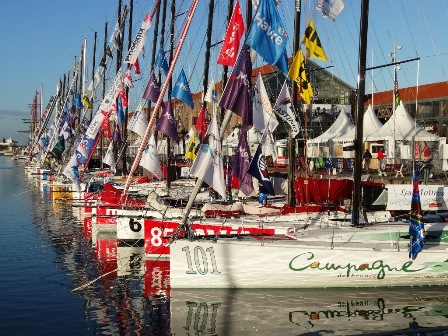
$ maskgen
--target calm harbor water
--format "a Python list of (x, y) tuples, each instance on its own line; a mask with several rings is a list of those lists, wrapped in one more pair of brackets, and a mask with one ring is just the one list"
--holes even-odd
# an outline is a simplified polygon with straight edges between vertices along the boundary
[[(118, 251), (128, 256), (125, 264), (118, 262), (114, 253), (108, 258), (99, 259), (101, 244), (93, 245), (87, 220), (68, 204), (52, 202), (46, 182), (25, 174), (23, 167), (13, 164), (9, 157), (0, 156), (0, 224), (2, 231), (0, 238), (0, 331), (2, 335), (273, 335), (303, 335), (410, 334), (414, 330), (426, 331), (428, 335), (447, 335), (448, 326), (448, 291), (444, 287), (392, 289), (304, 290), (173, 290), (165, 296), (153, 295), (149, 281), (155, 281), (141, 272), (129, 273), (120, 269), (141, 269), (142, 261), (136, 248), (130, 252), (122, 248)], [(112, 250), (118, 246), (112, 244)]]

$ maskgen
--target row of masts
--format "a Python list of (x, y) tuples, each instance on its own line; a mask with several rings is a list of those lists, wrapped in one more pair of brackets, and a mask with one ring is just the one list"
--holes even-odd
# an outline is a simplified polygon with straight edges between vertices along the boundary
[[(128, 112), (126, 107), (124, 123), (121, 127), (122, 138), (124, 139), (122, 148), (118, 149), (116, 153), (116, 158), (121, 159), (123, 172), (128, 178), (125, 188), (125, 194), (129, 186), (129, 182), (135, 172), (148, 139), (149, 132), (154, 124), (157, 113), (149, 120), (148, 129), (142, 140), (139, 150), (131, 169), (127, 171), (126, 153), (127, 141), (127, 122)], [(157, 111), (160, 107), (166, 91), (169, 101), (171, 99), (172, 83), (172, 73), (181, 43), (177, 47), (173, 56), (175, 13), (175, 0), (171, 0), (171, 9), (170, 40), (169, 58), (171, 62), (169, 72), (161, 91), (160, 97), (154, 108)], [(133, 0), (130, 0), (129, 9), (126, 5), (122, 14), (122, 0), (118, 0), (118, 14), (119, 40), (116, 59), (116, 72), (121, 71), (123, 55), (123, 40), (126, 18), (129, 11), (129, 35), (128, 44), (131, 45)], [(360, 56), (360, 80), (358, 84), (357, 125), (357, 136), (358, 152), (362, 147), (362, 125), (363, 101), (364, 94), (365, 54), (364, 59)], [(86, 69), (86, 51), (87, 43), (85, 38), (80, 62), (75, 62), (73, 79), (75, 83), (75, 92), (78, 92), (78, 84), (81, 92), (85, 92), (85, 86), (87, 74)], [(203, 93), (207, 90), (209, 67), (212, 29), (214, 5), (214, 0), (210, 0), (208, 21), (203, 88)], [(288, 144), (289, 142), (288, 197), (287, 203), (294, 206), (294, 199), (293, 186), (295, 166), (294, 140), (290, 134)], [(295, 8), (294, 41), (294, 56), (300, 48), (300, 14), (301, 1), (297, 0)], [(158, 35), (158, 28), (160, 8), (156, 10), (156, 26), (154, 30), (153, 47), (151, 57), (151, 69), (154, 65)], [(162, 18), (160, 40), (160, 45), (164, 45), (167, 8), (167, 1), (162, 1)], [(221, 121), (220, 135), (221, 140), (230, 121), (231, 111), (226, 111)], [(292, 102), (296, 111), (301, 111), (297, 97), (297, 84), (292, 80)], [(66, 75), (55, 101), (62, 97), (69, 98), (70, 89), (65, 91)], [(247, 0), (246, 24), (248, 28), (252, 20), (252, 2)], [(361, 171), (361, 155), (357, 152), (355, 166), (355, 178)], [(42, 121), (34, 140), (36, 144), (45, 129), (45, 121)], [(189, 200), (193, 200), (203, 182), (199, 178)], [(94, 76), (96, 45), (96, 31), (95, 33), (93, 50), (94, 50), (92, 70), (92, 77)], [(368, 0), (363, 0), (362, 7), (362, 16), (367, 15), (368, 11)], [(79, 133), (84, 116), (81, 115), (81, 109), (79, 109), (77, 130)], [(169, 137), (167, 137), (168, 161), (166, 167), (170, 167), (171, 154), (170, 150)], [(367, 24), (365, 24), (365, 30), (361, 30), (360, 40), (367, 39)], [(228, 11), (228, 23), (233, 6), (233, 0), (229, 0)], [(106, 55), (107, 49), (106, 37), (107, 33), (107, 22), (105, 28), (105, 37), (103, 55)], [(105, 97), (105, 79), (103, 70), (102, 91), (102, 96)], [(104, 139), (100, 138), (100, 157), (102, 157)], [(360, 195), (355, 194), (361, 189), (355, 186), (354, 200), (360, 199)], [(227, 80), (227, 67), (225, 67), (223, 77), (224, 87)], [(188, 206), (184, 216), (186, 220), (193, 201)], [(169, 189), (171, 175), (167, 173), (167, 186)], [(81, 63), (82, 71), (78, 71), (77, 63)], [(59, 105), (59, 115), (65, 105)], [(148, 111), (151, 111), (151, 102), (148, 101)], [(360, 55), (362, 54), (362, 47), (360, 41)], [(70, 72), (66, 79), (69, 83)], [(92, 120), (92, 111), (89, 119)], [(191, 11), (194, 12), (194, 4)]]

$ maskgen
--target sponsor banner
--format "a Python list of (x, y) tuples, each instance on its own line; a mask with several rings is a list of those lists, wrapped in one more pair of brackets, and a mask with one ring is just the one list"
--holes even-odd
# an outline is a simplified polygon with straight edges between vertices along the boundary
[[(423, 210), (448, 210), (448, 188), (441, 185), (419, 185), (421, 208)], [(403, 185), (401, 184), (387, 184), (386, 187), (388, 194), (387, 210), (411, 210), (411, 203), (413, 187), (412, 184)]]

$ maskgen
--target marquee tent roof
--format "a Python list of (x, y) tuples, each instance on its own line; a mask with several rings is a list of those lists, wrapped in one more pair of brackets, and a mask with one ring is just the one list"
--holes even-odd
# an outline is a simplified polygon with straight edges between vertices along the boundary
[(391, 118), (382, 126), (377, 135), (373, 134), (367, 137), (366, 141), (373, 141), (384, 140), (393, 137), (397, 140), (418, 141), (438, 141), (439, 137), (425, 130), (417, 124), (413, 118), (407, 112), (402, 102), (401, 101)]
[(336, 138), (340, 137), (350, 131), (354, 127), (353, 123), (346, 112), (341, 111), (338, 117), (330, 127), (327, 131), (315, 138), (308, 140), (308, 144), (312, 144), (325, 143)]
[[(369, 105), (367, 110), (364, 114), (363, 119), (363, 142), (370, 136), (375, 136), (379, 135), (379, 131), (383, 125), (376, 115), (371, 105)], [(345, 134), (337, 138), (332, 140), (336, 142), (341, 142), (354, 141), (355, 137), (356, 127), (354, 127)]]

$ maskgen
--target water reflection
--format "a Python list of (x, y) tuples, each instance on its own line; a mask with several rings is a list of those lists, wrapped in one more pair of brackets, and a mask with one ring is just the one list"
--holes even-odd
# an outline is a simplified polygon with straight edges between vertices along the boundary
[[(42, 238), (50, 243), (55, 253), (56, 268), (61, 269), (69, 276), (70, 283), (65, 284), (69, 290), (78, 289), (71, 294), (76, 298), (82, 298), (84, 305), (84, 315), (92, 334), (99, 335), (235, 335), (272, 335), (335, 335), (358, 334), (392, 331), (405, 331), (410, 334), (410, 328), (425, 328), (429, 332), (431, 328), (448, 326), (448, 295), (445, 288), (368, 289), (282, 290), (263, 289), (251, 290), (187, 290), (171, 289), (169, 285), (169, 260), (146, 260), (141, 242), (118, 242), (113, 231), (92, 230), (92, 218), (78, 209), (72, 208), (70, 203), (54, 202), (48, 189), (41, 186), (34, 178), (28, 182), (35, 184), (31, 190), (33, 203), (32, 208), (34, 224)], [(92, 231), (98, 232), (92, 238)]]

